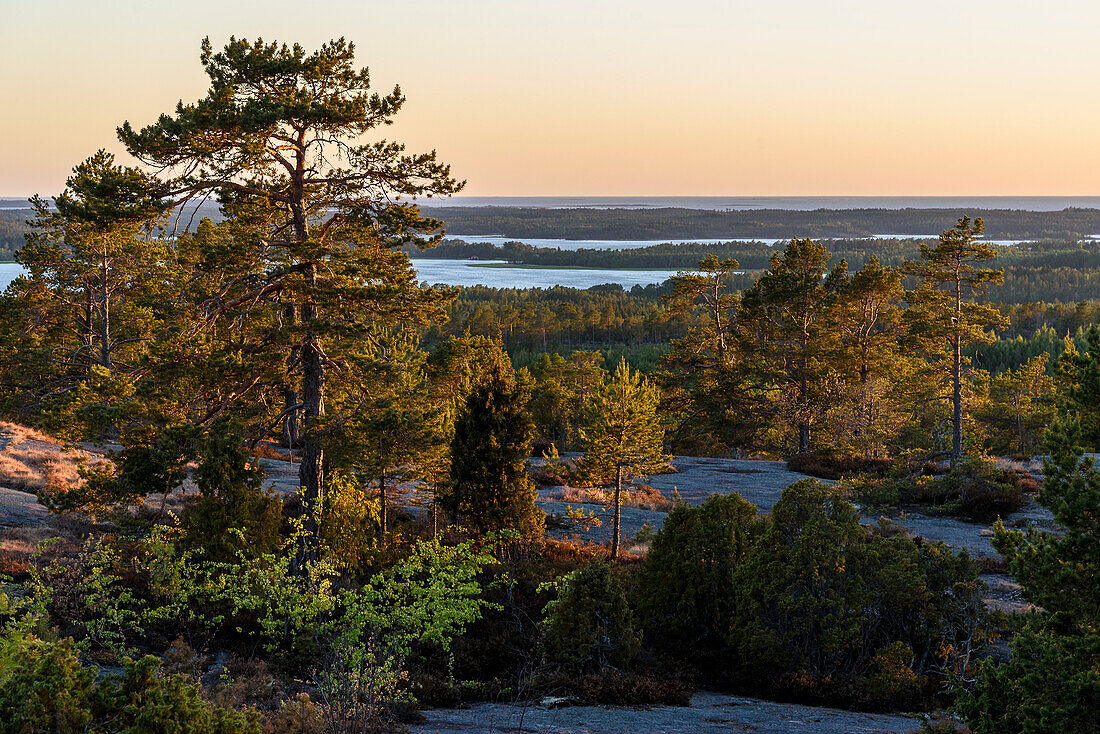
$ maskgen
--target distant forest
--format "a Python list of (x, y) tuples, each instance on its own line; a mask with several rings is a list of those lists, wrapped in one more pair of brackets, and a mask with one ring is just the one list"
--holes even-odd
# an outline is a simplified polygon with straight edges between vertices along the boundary
[(25, 221), (31, 216), (30, 210), (0, 210), (0, 262), (12, 261), (16, 252), (24, 245), (24, 234), (30, 230)]
[[(516, 242), (497, 246), (487, 243), (446, 241), (426, 252), (409, 250), (414, 257), (494, 260), (504, 260), (523, 265), (620, 269), (693, 269), (705, 257), (713, 255), (721, 259), (734, 258), (746, 274), (734, 278), (736, 288), (748, 287), (755, 279), (755, 272), (769, 267), (769, 259), (781, 249), (758, 242), (663, 244), (628, 250), (538, 248)], [(1023, 303), (1037, 301), (1069, 302), (1100, 299), (1100, 243), (1045, 241), (1016, 246), (997, 247), (997, 266), (1005, 268), (1005, 281), (1002, 286), (991, 290), (984, 298), (996, 303)], [(919, 256), (919, 242), (915, 240), (822, 240), (831, 255), (831, 265), (845, 259), (851, 271), (860, 269), (875, 255), (883, 265), (898, 266)]]
[(792, 211), (775, 209), (759, 210), (717, 211), (670, 208), (641, 210), (631, 209), (554, 209), (503, 207), (425, 207), (422, 211), (444, 221), (449, 232), (466, 235), (501, 235), (518, 238), (617, 239), (705, 238), (740, 237), (783, 238), (794, 236), (818, 238), (848, 238), (879, 234), (934, 235), (952, 227), (960, 216), (982, 217), (985, 222), (985, 234), (987, 238), (1042, 239), (1076, 239), (1100, 232), (1100, 210), (1077, 208), (1048, 212), (1035, 212), (1018, 210), (874, 209)]
[[(738, 237), (783, 238), (794, 236), (833, 240), (883, 234), (918, 236), (936, 235), (953, 225), (960, 215), (984, 218), (986, 238), (1032, 239), (1066, 243), (1100, 233), (1100, 210), (1077, 208), (1046, 212), (1012, 210), (876, 209), (795, 211), (787, 210), (718, 211), (683, 209), (551, 209), (504, 207), (422, 207), (425, 214), (444, 220), (447, 232), (466, 235), (500, 235), (517, 238), (606, 239), (669, 239)], [(587, 267), (692, 267), (698, 260), (699, 245), (665, 246), (659, 249), (585, 255)], [(11, 261), (23, 242), (29, 210), (0, 211), (0, 261)], [(747, 269), (766, 268), (766, 255), (752, 245), (734, 243), (722, 246)], [(180, 227), (191, 229), (205, 216), (217, 222), (222, 218), (216, 206), (208, 202), (178, 218)], [(525, 264), (578, 265), (566, 260), (577, 255), (525, 251)], [(473, 251), (461, 253), (442, 245), (430, 257), (497, 257), (519, 261), (513, 254)], [(895, 252), (899, 262), (917, 251), (915, 242)], [(740, 246), (742, 253), (754, 248), (760, 257), (751, 261), (736, 252)], [(839, 257), (849, 257), (843, 249), (829, 246)]]

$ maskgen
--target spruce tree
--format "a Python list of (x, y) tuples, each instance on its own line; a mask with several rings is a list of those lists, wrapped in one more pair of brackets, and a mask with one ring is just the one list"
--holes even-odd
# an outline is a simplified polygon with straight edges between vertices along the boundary
[(497, 368), (471, 392), (465, 402), (465, 409), (456, 422), (451, 447), (450, 487), (442, 499), (444, 507), (454, 520), (481, 534), (500, 529), (513, 529), (525, 536), (541, 534), (545, 515), (535, 507), (536, 491), (527, 473), (526, 462), (530, 455), (533, 427), (526, 405), (529, 399), (529, 386), (509, 368)]

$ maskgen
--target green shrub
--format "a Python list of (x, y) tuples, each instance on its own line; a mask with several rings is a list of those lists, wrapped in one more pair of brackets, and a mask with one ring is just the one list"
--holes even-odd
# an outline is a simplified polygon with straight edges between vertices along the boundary
[(633, 616), (627, 600), (622, 581), (615, 569), (602, 560), (583, 567), (567, 575), (560, 581), (558, 598), (547, 605), (544, 627), (546, 632), (548, 660), (565, 668), (585, 672), (595, 672), (609, 667), (622, 668), (628, 667), (638, 650), (639, 638), (634, 628)]
[(984, 660), (973, 690), (959, 700), (958, 710), (967, 718), (971, 730), (977, 734), (1000, 734), (1004, 732), (1070, 732), (1085, 734), (1097, 734), (1100, 729), (1100, 635), (1076, 629), (1061, 633), (1036, 618), (1013, 641), (1011, 659), (1000, 664)]
[(877, 459), (854, 456), (813, 453), (792, 455), (787, 461), (787, 466), (791, 471), (806, 474), (816, 478), (833, 479), (859, 474), (868, 474), (876, 476), (884, 476), (889, 472), (893, 464), (889, 459)]
[(62, 733), (95, 732), (122, 732), (129, 734), (259, 734), (258, 714), (251, 711), (236, 711), (211, 705), (202, 700), (198, 688), (181, 675), (162, 675), (158, 658), (147, 656), (137, 661), (126, 659), (123, 675), (110, 675), (97, 680), (96, 670), (81, 664), (71, 637), (51, 643), (12, 627), (0, 642), (0, 712), (0, 734), (29, 734), (45, 731)]
[(903, 493), (901, 484), (896, 480), (887, 477), (867, 476), (857, 476), (841, 479), (840, 486), (845, 498), (868, 510), (884, 510), (896, 508), (899, 504)]
[(242, 552), (255, 556), (276, 551), (281, 544), (280, 529), (282, 510), (282, 501), (263, 486), (266, 475), (246, 450), (242, 433), (227, 421), (219, 421), (211, 429), (198, 447), (198, 466), (192, 476), (202, 494), (184, 516), (185, 539), (188, 546), (203, 549), (212, 559), (227, 560)]
[(805, 479), (788, 487), (766, 521), (766, 530), (734, 574), (737, 599), (731, 642), (739, 654), (734, 677), (760, 688), (777, 690), (806, 697), (820, 697), (824, 692), (842, 702), (870, 708), (912, 707), (915, 700), (929, 694), (923, 676), (947, 672), (962, 674), (974, 648), (984, 641), (985, 612), (976, 568), (965, 553), (955, 554), (941, 544), (917, 545), (902, 534), (889, 532), (889, 527), (871, 533), (861, 527), (854, 507), (842, 498), (839, 488)]
[(925, 504), (939, 504), (937, 512), (982, 522), (990, 522), (1001, 516), (1006, 516), (1023, 508), (1028, 502), (1027, 492), (1034, 492), (1037, 488), (1035, 482), (1012, 471), (999, 469), (990, 463), (980, 459), (971, 459), (962, 462), (941, 478), (917, 484), (914, 494), (915, 501)]
[(1000, 522), (995, 528), (994, 547), (1003, 554), (1013, 575), (1020, 581), (1027, 599), (1041, 607), (1013, 640), (1011, 659), (1000, 665), (985, 661), (976, 680), (958, 704), (975, 734), (999, 732), (1100, 732), (1100, 596), (1097, 592), (1100, 575), (1100, 476), (1093, 457), (1084, 455), (1080, 445), (1095, 422), (1064, 416), (1055, 422), (1046, 437), (1052, 454), (1044, 463), (1044, 485), (1038, 500), (1051, 510), (1063, 533), (1046, 533), (1031, 527), (1025, 532), (1007, 530)]
[(678, 504), (666, 518), (662, 529), (655, 534), (641, 573), (636, 594), (636, 603), (647, 643), (680, 656), (691, 657), (705, 668), (709, 662), (724, 664), (734, 601), (734, 572), (758, 536), (761, 525), (755, 507), (736, 494), (724, 496), (711, 495), (700, 507)]
[(55, 643), (29, 636), (8, 634), (0, 643), (0, 712), (0, 731), (4, 734), (29, 734), (42, 731), (83, 732), (93, 719), (90, 700), (95, 678), (95, 670), (80, 665), (71, 637)]
[(982, 459), (971, 459), (959, 463), (953, 470), (937, 476), (927, 468), (916, 477), (893, 473), (882, 476), (869, 476), (865, 475), (843, 478), (841, 484), (845, 497), (869, 509), (888, 509), (906, 505), (918, 506), (929, 512), (983, 522), (987, 522), (1019, 510), (1028, 503), (1028, 495), (1037, 491), (1038, 484), (1029, 477), (1008, 469), (1000, 469)]

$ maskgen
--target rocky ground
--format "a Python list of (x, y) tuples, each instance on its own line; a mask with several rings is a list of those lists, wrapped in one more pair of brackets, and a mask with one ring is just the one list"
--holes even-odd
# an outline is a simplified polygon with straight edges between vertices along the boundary
[(706, 732), (756, 732), (760, 734), (859, 734), (875, 732), (916, 732), (921, 721), (906, 716), (871, 714), (792, 704), (777, 703), (701, 691), (693, 697), (689, 707), (658, 706), (640, 709), (590, 706), (554, 707), (547, 702), (537, 705), (484, 704), (464, 709), (437, 709), (424, 712), (427, 721), (411, 728), (419, 734), (510, 734), (522, 732), (537, 734), (695, 734)]
[[(506, 732), (621, 734), (644, 731), (671, 734), (717, 731), (791, 732), (915, 732), (920, 722), (909, 717), (876, 715), (778, 703), (704, 692), (695, 696), (690, 707), (658, 707), (639, 709), (576, 706), (485, 704), (471, 708), (426, 711), (427, 722), (414, 729), (423, 733)], [(50, 476), (70, 472), (77, 462), (97, 459), (95, 451), (67, 450), (59, 441), (0, 423), (0, 471), (0, 497), (0, 550), (30, 552), (36, 540), (58, 532), (58, 522), (38, 503), (34, 492), (49, 484)], [(727, 494), (736, 492), (767, 513), (788, 485), (806, 477), (788, 470), (784, 462), (711, 458), (677, 457), (674, 462), (675, 472), (652, 477), (647, 481), (669, 498), (676, 492), (686, 502), (696, 506), (712, 493)], [(967, 550), (977, 558), (996, 559), (989, 526), (907, 512), (893, 519), (915, 536)], [(552, 515), (551, 532), (602, 542), (608, 539), (611, 525), (606, 506), (592, 504), (577, 505), (603, 518), (603, 526), (581, 530), (564, 521), (567, 503), (550, 498), (562, 489), (552, 487), (541, 490), (540, 506)], [(659, 530), (667, 514), (659, 511), (627, 507), (621, 510), (625, 551), (644, 552), (645, 545), (632, 539), (645, 526)], [(1029, 608), (1012, 577), (991, 572), (983, 577), (989, 587), (989, 606), (1010, 612)], [(293, 493), (297, 487), (297, 464), (272, 458), (260, 460), (272, 484), (281, 493)], [(1033, 504), (1005, 520), (1008, 525), (1052, 528), (1051, 513)], [(864, 523), (878, 523), (878, 516), (863, 515)], [(172, 497), (169, 506), (178, 507), (181, 497)], [(195, 489), (186, 485), (181, 494)]]

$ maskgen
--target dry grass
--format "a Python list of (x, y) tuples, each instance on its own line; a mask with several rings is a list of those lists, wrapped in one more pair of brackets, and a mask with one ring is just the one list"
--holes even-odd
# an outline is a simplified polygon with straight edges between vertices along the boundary
[(79, 485), (81, 481), (79, 470), (82, 464), (93, 465), (106, 461), (101, 457), (79, 449), (67, 447), (63, 442), (33, 429), (7, 422), (0, 422), (0, 485), (37, 494), (42, 492), (53, 493), (67, 490)]
[(1017, 460), (1000, 457), (993, 458), (993, 464), (999, 469), (1014, 471), (1025, 474), (1034, 475), (1041, 475), (1043, 469), (1041, 457), (1037, 457), (1025, 460)]
[[(272, 441), (264, 440), (257, 442), (251, 451), (254, 456), (271, 460), (275, 460), (287, 462), (290, 452)], [(300, 462), (300, 450), (293, 452), (293, 459), (295, 463)]]
[[(636, 484), (624, 488), (620, 498), (621, 506), (655, 511), (668, 512), (674, 507), (674, 503), (663, 495), (659, 490), (647, 484)], [(578, 504), (595, 504), (608, 505), (613, 502), (614, 489), (601, 487), (583, 487), (579, 488), (564, 486), (545, 495), (545, 499)]]

